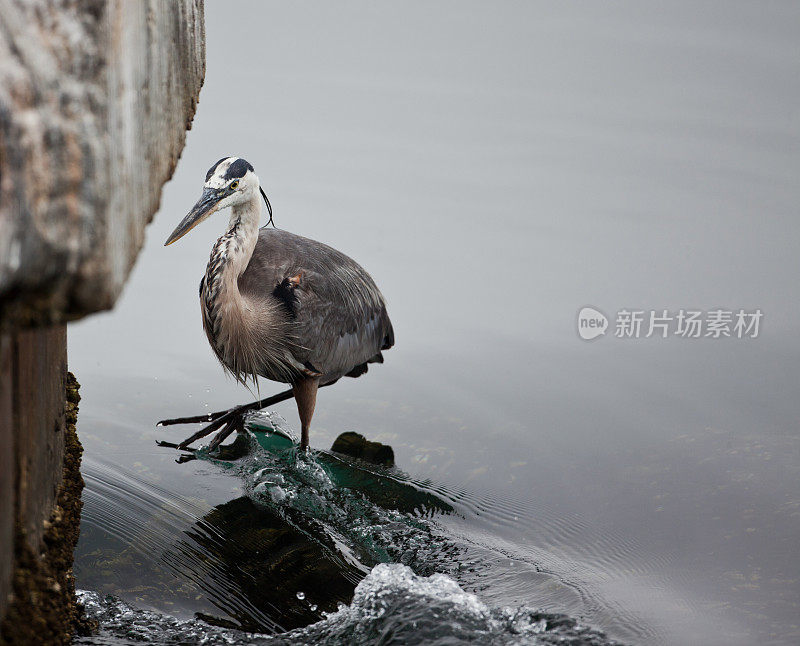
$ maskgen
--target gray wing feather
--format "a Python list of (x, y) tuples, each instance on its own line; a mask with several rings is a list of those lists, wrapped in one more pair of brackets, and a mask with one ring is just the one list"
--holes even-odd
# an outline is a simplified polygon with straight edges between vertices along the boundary
[[(327, 245), (280, 230), (262, 228), (249, 266), (239, 279), (239, 288), (243, 293), (257, 297), (277, 299), (289, 310), (295, 347), (292, 352), (298, 363), (306, 365), (309, 370), (322, 373), (321, 383), (329, 383), (349, 373), (355, 376), (366, 371), (366, 363), (382, 361), (381, 350), (390, 348), (395, 340), (383, 297), (369, 274), (352, 259)], [(286, 287), (287, 280), (300, 275), (297, 288)]]

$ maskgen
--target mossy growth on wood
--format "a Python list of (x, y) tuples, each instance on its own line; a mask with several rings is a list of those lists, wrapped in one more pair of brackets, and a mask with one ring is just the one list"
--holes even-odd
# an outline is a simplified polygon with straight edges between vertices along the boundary
[(0, 630), (0, 644), (69, 644), (74, 633), (87, 634), (91, 627), (83, 618), (82, 608), (76, 605), (74, 579), (72, 571), (73, 555), (78, 539), (84, 482), (80, 472), (81, 455), (83, 450), (76, 433), (76, 425), (79, 400), (79, 385), (71, 373), (67, 373), (66, 403), (65, 452), (63, 467), (63, 478), (52, 515), (46, 523), (40, 554), (35, 553), (28, 544), (18, 521), (15, 528), (15, 569), (12, 587), (12, 597)]

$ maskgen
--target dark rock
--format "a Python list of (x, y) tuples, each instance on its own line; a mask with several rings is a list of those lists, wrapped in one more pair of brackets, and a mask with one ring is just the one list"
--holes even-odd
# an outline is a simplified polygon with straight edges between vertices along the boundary
[(342, 433), (338, 436), (331, 447), (331, 451), (357, 458), (371, 463), (389, 466), (394, 465), (394, 455), (392, 447), (381, 443), (367, 440), (364, 436), (355, 432), (350, 431)]

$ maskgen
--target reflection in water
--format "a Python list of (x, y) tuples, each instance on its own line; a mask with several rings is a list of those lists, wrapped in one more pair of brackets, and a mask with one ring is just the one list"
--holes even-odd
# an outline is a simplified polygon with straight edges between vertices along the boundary
[[(286, 630), (307, 625), (351, 599), (356, 584), (376, 563), (394, 560), (417, 563), (417, 571), (432, 570), (432, 550), (437, 550), (437, 560), (457, 555), (455, 548), (436, 538), (421, 519), (436, 512), (452, 513), (452, 506), (432, 493), (401, 479), (405, 476), (394, 470), (370, 470), (364, 462), (353, 463), (324, 452), (311, 457), (298, 452), (289, 434), (275, 423), (278, 419), (264, 413), (251, 416), (250, 428), (270, 431), (238, 435), (233, 443), (221, 447), (211, 455), (200, 452), (194, 455), (236, 471), (248, 484), (249, 494), (217, 506), (184, 532), (185, 537), (166, 553), (163, 560), (174, 561), (182, 572), (189, 572), (215, 605), (234, 621), (238, 628), (258, 632)], [(204, 615), (205, 619), (225, 626), (230, 623)]]
[[(105, 592), (124, 590), (144, 607), (159, 607), (164, 599), (179, 613), (198, 615), (215, 624), (260, 632), (278, 632), (310, 624), (350, 600), (355, 586), (377, 563), (395, 561), (413, 565), (416, 572), (428, 574), (450, 563), (454, 569), (459, 550), (438, 535), (427, 519), (454, 511), (453, 505), (424, 483), (416, 483), (397, 470), (326, 452), (309, 455), (299, 453), (280, 417), (263, 414), (251, 416), (249, 427), (260, 432), (242, 434), (210, 455), (202, 450), (190, 455), (241, 479), (246, 493), (205, 511), (203, 507), (131, 476), (122, 477), (99, 465), (85, 464), (88, 485), (81, 558), (76, 565), (82, 584)], [(125, 521), (131, 514), (140, 519), (142, 524)]]
[[(418, 538), (428, 528), (418, 519), (436, 512), (452, 513), (452, 506), (432, 493), (403, 481), (400, 472), (372, 470), (324, 452), (312, 457), (298, 452), (288, 430), (269, 414), (251, 415), (250, 428), (270, 431), (238, 435), (233, 442), (214, 451), (190, 454), (236, 472), (244, 479), (251, 497), (243, 496), (219, 505), (199, 519), (162, 558), (178, 571), (190, 575), (215, 606), (231, 619), (221, 620), (205, 613), (201, 615), (208, 621), (252, 631), (269, 632), (286, 630), (309, 624), (351, 599), (356, 583), (377, 563), (395, 559), (420, 562), (417, 554), (408, 550), (428, 549), (437, 542), (430, 537)], [(439, 557), (449, 551), (440, 545)]]
[[(116, 599), (88, 592), (81, 594), (90, 616), (101, 621), (101, 634), (78, 641), (83, 644), (123, 644), (127, 640), (214, 644), (273, 643), (368, 643), (389, 638), (390, 643), (448, 641), (506, 644), (535, 637), (537, 643), (610, 644), (603, 634), (581, 625), (574, 619), (524, 608), (492, 608), (458, 584), (476, 584), (475, 547), (445, 536), (437, 522), (446, 517), (460, 517), (458, 497), (411, 479), (399, 471), (324, 452), (300, 453), (278, 417), (263, 413), (249, 419), (249, 432), (210, 454), (200, 449), (193, 457), (242, 478), (247, 494), (217, 505), (197, 518), (159, 552), (159, 582), (153, 581), (131, 551), (134, 545), (155, 547), (159, 530), (149, 521), (147, 530), (128, 534), (128, 542), (114, 562), (104, 564), (121, 577), (115, 582), (141, 594), (149, 590), (156, 596), (171, 588), (184, 591), (186, 608), (194, 606), (195, 620), (184, 620), (135, 609)], [(199, 610), (208, 602), (216, 612)]]
[[(164, 557), (175, 558), (185, 571), (192, 571), (198, 584), (239, 629), (257, 632), (281, 631), (306, 625), (322, 618), (322, 612), (334, 612), (339, 604), (350, 602), (356, 583), (364, 576), (362, 572), (338, 556), (333, 545), (311, 527), (294, 527), (272, 510), (256, 504), (248, 497), (241, 497), (216, 507), (186, 532), (184, 537)], [(207, 621), (227, 625), (231, 622), (219, 622), (205, 615)]]
[[(248, 432), (211, 453), (204, 449), (193, 452), (191, 461), (175, 466), (174, 452), (156, 449), (171, 460), (173, 470), (200, 469), (204, 481), (234, 484), (235, 495), (214, 505), (158, 487), (151, 481), (89, 460), (84, 466), (87, 485), (83, 532), (75, 571), (83, 587), (118, 595), (144, 609), (168, 610), (176, 619), (198, 618), (217, 626), (273, 633), (314, 622), (348, 600), (356, 584), (381, 563), (406, 565), (417, 576), (428, 577), (438, 573), (496, 607), (516, 607), (526, 616), (535, 609), (584, 608), (589, 626), (601, 617), (627, 641), (657, 643), (659, 636), (645, 616), (618, 604), (609, 604), (605, 592), (617, 584), (616, 570), (646, 576), (651, 570), (635, 556), (635, 545), (624, 536), (604, 533), (556, 510), (531, 506), (518, 499), (497, 500), (409, 477), (400, 470), (325, 451), (298, 453), (292, 432), (278, 414), (262, 413), (248, 418)], [(564, 536), (591, 546), (589, 562), (562, 548)], [(396, 610), (421, 613), (426, 603), (412, 596)], [(101, 611), (112, 615), (120, 609), (113, 604)], [(567, 619), (552, 624), (573, 630)]]

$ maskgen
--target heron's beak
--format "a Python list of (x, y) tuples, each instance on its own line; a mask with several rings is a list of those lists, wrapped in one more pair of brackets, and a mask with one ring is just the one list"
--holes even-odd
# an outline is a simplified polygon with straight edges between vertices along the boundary
[(216, 211), (217, 204), (221, 201), (224, 196), (218, 190), (205, 188), (200, 198), (188, 214), (183, 219), (165, 242), (165, 246), (170, 245), (185, 235), (192, 229)]

